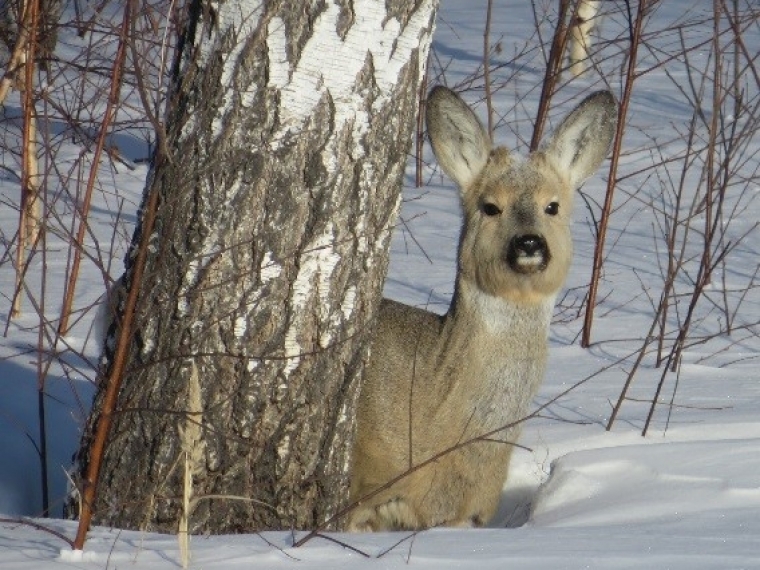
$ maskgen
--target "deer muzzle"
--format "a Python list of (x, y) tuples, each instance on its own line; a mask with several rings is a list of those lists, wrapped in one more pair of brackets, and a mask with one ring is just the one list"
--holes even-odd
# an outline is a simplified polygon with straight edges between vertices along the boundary
[(544, 237), (536, 234), (524, 234), (512, 238), (507, 246), (506, 259), (508, 266), (517, 273), (528, 274), (539, 272), (545, 270), (550, 260), (550, 254), (547, 243)]

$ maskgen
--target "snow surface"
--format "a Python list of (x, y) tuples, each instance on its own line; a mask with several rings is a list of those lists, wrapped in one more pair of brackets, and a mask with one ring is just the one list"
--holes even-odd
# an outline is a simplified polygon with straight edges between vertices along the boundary
[[(687, 347), (679, 373), (668, 375), (647, 437), (640, 436), (661, 370), (645, 358), (611, 432), (604, 429), (650, 323), (662, 287), (661, 268), (666, 253), (659, 242), (657, 208), (669, 198), (656, 178), (636, 175), (656, 158), (647, 149), (657, 140), (665, 153), (675, 154), (693, 109), (680, 88), (687, 80), (681, 60), (642, 75), (634, 89), (621, 169), (632, 177), (621, 184), (610, 228), (608, 253), (591, 349), (580, 349), (577, 339), (583, 317), (576, 312), (588, 284), (594, 247), (589, 212), (579, 198), (575, 214), (575, 258), (565, 293), (560, 295), (552, 330), (549, 371), (535, 404), (547, 407), (526, 423), (520, 449), (515, 452), (501, 507), (492, 528), (475, 530), (436, 529), (423, 532), (357, 535), (335, 534), (292, 547), (303, 533), (275, 532), (234, 536), (192, 537), (190, 568), (306, 568), (310, 569), (403, 568), (569, 568), (739, 569), (760, 567), (760, 344), (760, 293), (755, 286), (742, 297), (734, 334)], [(0, 259), (0, 324), (7, 332), (0, 342), (0, 518), (33, 517), (41, 511), (37, 442), (37, 318), (27, 297), (22, 318), (8, 322), (9, 296), (14, 284), (10, 258)], [(459, 218), (457, 190), (431, 166), (424, 172), (429, 185), (415, 190), (410, 167), (401, 222), (394, 237), (386, 295), (443, 313), (452, 294)], [(109, 568), (161, 569), (181, 566), (177, 537), (103, 528), (92, 529), (84, 552), (72, 552), (64, 540), (26, 524), (0, 521), (0, 569)], [(497, 141), (524, 151), (537, 105), (543, 71), (541, 54), (534, 49), (511, 63), (512, 56), (537, 41), (530, 1), (495, 1), (492, 37), (502, 45), (493, 62), (505, 64), (495, 75), (515, 75), (496, 95)], [(89, 333), (94, 310), (85, 310), (65, 341), (88, 359), (65, 355), (66, 369), (54, 363), (47, 380), (51, 494), (57, 514), (66, 489), (65, 476), (93, 390), (88, 380), (99, 349)], [(468, 0), (442, 1), (434, 46), (449, 85), (467, 82), (480, 63), (484, 14)], [(131, 226), (147, 170), (143, 164), (109, 171), (93, 215), (92, 233), (107, 252), (119, 196), (126, 200), (125, 222)], [(715, 291), (725, 290), (734, 306), (759, 266), (757, 231), (726, 258), (725, 278), (714, 282)], [(10, 243), (17, 225), (18, 181), (0, 169), (0, 239)], [(652, 16), (649, 31), (696, 19), (710, 2), (662, 2)], [(740, 212), (728, 229), (736, 239), (760, 220), (758, 188), (730, 195), (729, 206)], [(49, 236), (48, 299), (62, 298), (66, 249), (61, 237)], [(565, 87), (554, 104), (553, 120), (568, 112), (585, 91), (603, 87), (593, 72)], [(104, 279), (95, 264), (86, 259), (75, 305), (85, 309), (104, 292)], [(605, 185), (605, 166), (582, 190), (591, 201), (602, 202)], [(626, 32), (620, 15), (608, 14), (599, 33), (609, 39)], [(76, 523), (56, 519), (32, 519), (72, 539)], [(620, 92), (619, 58), (604, 62), (612, 91)], [(760, 52), (760, 33), (756, 25), (743, 36), (749, 53)], [(42, 259), (36, 256), (28, 277), (30, 290), (39, 291)], [(710, 33), (709, 21), (701, 29), (687, 27), (684, 41), (693, 45)], [(661, 53), (654, 49), (641, 54), (640, 70), (649, 69)], [(18, 99), (8, 100), (4, 117), (18, 124)], [(464, 92), (483, 117), (482, 89)], [(674, 32), (655, 39), (665, 51), (681, 40)], [(692, 52), (692, 65), (701, 69), (709, 59), (706, 50)], [(708, 315), (694, 325), (707, 335), (714, 320)], [(0, 160), (9, 169), (17, 168), (12, 155), (2, 153)], [(140, 134), (121, 133), (124, 140), (139, 146)], [(76, 157), (81, 149), (69, 141), (68, 156)], [(758, 151), (758, 140), (752, 140), (748, 156)], [(121, 269), (118, 259), (111, 273), (117, 277)], [(52, 319), (60, 308), (50, 302)], [(118, 232), (123, 242), (130, 231)]]

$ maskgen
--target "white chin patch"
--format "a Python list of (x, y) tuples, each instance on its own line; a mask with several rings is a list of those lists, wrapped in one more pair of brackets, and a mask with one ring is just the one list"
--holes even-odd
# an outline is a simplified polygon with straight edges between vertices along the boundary
[(543, 256), (518, 256), (516, 260), (517, 264), (524, 267), (536, 267), (542, 265), (544, 262)]
[(547, 264), (545, 256), (541, 255), (526, 256), (524, 255), (518, 255), (516, 259), (513, 261), (512, 270), (519, 274), (530, 275), (541, 272), (546, 269)]

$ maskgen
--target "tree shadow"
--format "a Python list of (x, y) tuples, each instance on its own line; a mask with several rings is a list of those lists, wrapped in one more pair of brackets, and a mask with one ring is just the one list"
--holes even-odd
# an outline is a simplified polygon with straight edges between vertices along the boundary
[[(3, 467), (0, 471), (0, 512), (7, 515), (30, 516), (40, 516), (43, 512), (40, 453), (39, 404), (36, 371), (30, 367), (23, 367), (8, 359), (2, 359), (0, 363), (0, 456), (3, 460)], [(81, 415), (89, 410), (80, 410), (80, 402), (89, 407), (95, 389), (88, 381), (72, 381), (64, 377), (49, 375), (46, 381), (44, 398), (47, 439), (47, 460), (50, 506), (50, 515), (60, 517), (64, 500), (68, 491), (68, 480), (66, 472), (71, 466), (72, 457), (78, 446), (82, 424), (86, 418)]]
[[(94, 150), (99, 133), (100, 126), (92, 122), (83, 121), (75, 127), (71, 122), (58, 117), (39, 117), (39, 131), (47, 130), (51, 139), (70, 138), (72, 143), (89, 150)], [(105, 139), (105, 146), (124, 160), (128, 164), (148, 160), (152, 152), (151, 146), (145, 138), (135, 135), (143, 132), (148, 133), (149, 129), (130, 128), (125, 130), (121, 125), (118, 129), (108, 133)], [(12, 130), (17, 131), (20, 140), (23, 123), (23, 115), (20, 107), (6, 104), (0, 112), (0, 116), (4, 124), (4, 130)]]

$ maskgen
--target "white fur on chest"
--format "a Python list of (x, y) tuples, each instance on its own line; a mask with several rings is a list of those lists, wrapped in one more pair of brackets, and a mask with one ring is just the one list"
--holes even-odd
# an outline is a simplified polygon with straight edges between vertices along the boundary
[(471, 297), (473, 308), (477, 313), (489, 341), (480, 350), (481, 365), (480, 388), (470, 392), (471, 411), (479, 418), (479, 429), (489, 431), (512, 423), (523, 418), (527, 414), (532, 399), (543, 380), (546, 362), (548, 333), (555, 300), (552, 296), (539, 305), (526, 306), (516, 305), (477, 291)]
[(525, 305), (512, 303), (500, 298), (492, 296), (476, 289), (469, 294), (469, 302), (487, 333), (495, 335), (502, 335), (519, 334), (523, 336), (538, 334), (544, 342), (548, 336), (548, 332), (556, 298), (555, 296), (548, 297), (539, 304), (535, 305)]

